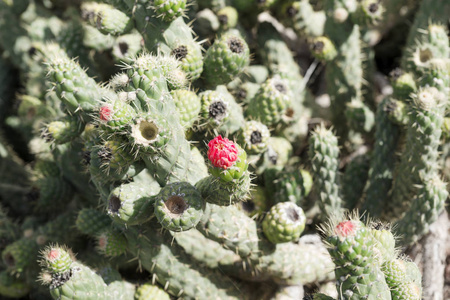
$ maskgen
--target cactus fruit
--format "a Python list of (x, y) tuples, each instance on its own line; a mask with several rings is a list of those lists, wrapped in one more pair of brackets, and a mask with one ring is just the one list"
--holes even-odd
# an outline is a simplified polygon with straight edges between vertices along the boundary
[(262, 225), (265, 236), (273, 243), (283, 243), (297, 240), (299, 238), (305, 227), (306, 218), (302, 209), (292, 202), (282, 202), (273, 206), (267, 214), (266, 214)]

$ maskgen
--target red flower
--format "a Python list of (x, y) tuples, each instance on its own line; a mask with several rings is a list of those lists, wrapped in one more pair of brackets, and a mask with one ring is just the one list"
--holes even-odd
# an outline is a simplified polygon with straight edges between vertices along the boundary
[(100, 119), (104, 121), (109, 121), (111, 120), (112, 110), (109, 106), (102, 106), (100, 109)]
[(352, 221), (350, 220), (348, 221), (344, 221), (338, 224), (335, 229), (336, 234), (341, 237), (353, 236), (355, 233), (357, 225)]
[(224, 169), (228, 168), (234, 164), (238, 158), (238, 149), (235, 143), (231, 141), (226, 138), (223, 138), (219, 135), (208, 143), (209, 150), (208, 151), (208, 158), (214, 166)]

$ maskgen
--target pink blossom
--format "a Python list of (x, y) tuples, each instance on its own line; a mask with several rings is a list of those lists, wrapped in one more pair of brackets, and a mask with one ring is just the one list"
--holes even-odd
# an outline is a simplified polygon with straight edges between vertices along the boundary
[(100, 109), (100, 119), (104, 121), (110, 121), (112, 113), (112, 109), (108, 106), (102, 106)]
[(226, 169), (230, 167), (235, 163), (238, 158), (238, 149), (235, 143), (231, 141), (226, 138), (223, 138), (219, 135), (208, 143), (209, 150), (208, 151), (208, 158), (214, 166), (219, 168)]

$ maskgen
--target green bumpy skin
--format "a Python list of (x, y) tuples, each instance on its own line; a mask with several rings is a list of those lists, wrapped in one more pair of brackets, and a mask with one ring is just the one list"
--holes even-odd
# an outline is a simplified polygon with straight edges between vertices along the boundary
[(228, 272), (245, 280), (265, 280), (272, 279), (283, 285), (289, 285), (327, 280), (332, 279), (332, 271), (334, 267), (328, 254), (324, 248), (316, 245), (285, 243), (274, 245), (264, 238), (257, 222), (248, 216), (236, 206), (225, 207), (208, 204), (206, 213), (197, 227), (207, 238), (222, 244), (224, 248), (238, 254), (245, 262), (237, 261), (232, 268), (224, 268)]
[(200, 119), (201, 127), (204, 123), (206, 126), (215, 128), (218, 127), (222, 124), (228, 119), (229, 115), (229, 104), (227, 100), (226, 94), (218, 91), (212, 90), (208, 90), (203, 92), (198, 95), (200, 99), (201, 103), (201, 107), (200, 111), (201, 121)]
[(126, 140), (118, 138), (108, 140), (101, 144), (98, 148), (94, 148), (94, 151), (98, 151), (97, 153), (101, 160), (101, 167), (106, 174), (115, 173), (120, 173), (124, 170), (128, 168), (135, 160), (130, 153), (130, 149), (126, 143)]
[(144, 156), (159, 154), (163, 151), (169, 142), (169, 140), (172, 136), (172, 128), (165, 118), (157, 114), (151, 113), (139, 113), (128, 126), (127, 131), (127, 137), (131, 144), (136, 156), (137, 154)]
[(391, 231), (390, 226), (385, 225), (380, 222), (374, 222), (370, 224), (371, 233), (374, 243), (374, 252), (378, 252), (375, 254), (377, 258), (381, 263), (393, 260), (396, 256), (397, 252), (395, 247), (396, 239)]
[(197, 225), (203, 214), (205, 207), (205, 203), (199, 191), (192, 185), (186, 182), (179, 182), (166, 185), (155, 198), (155, 214), (159, 222), (163, 228), (176, 232), (189, 230)]
[(146, 283), (137, 287), (134, 297), (134, 300), (170, 300), (170, 296), (164, 290), (157, 286), (150, 283)]
[(69, 182), (59, 175), (58, 177), (43, 177), (38, 179), (35, 184), (36, 190), (38, 192), (39, 198), (37, 199), (36, 208), (40, 210), (62, 210), (65, 206), (70, 200), (73, 196), (74, 189)]
[(188, 231), (177, 233), (172, 233), (175, 240), (178, 245), (183, 248), (184, 252), (190, 255), (195, 261), (200, 263), (200, 264), (212, 269), (219, 268), (223, 270), (227, 267), (233, 267), (233, 264), (241, 260), (240, 256), (230, 250), (223, 248), (221, 244), (204, 236), (202, 233), (195, 229), (192, 229)]
[(245, 202), (241, 202), (241, 209), (249, 216), (253, 217), (257, 217), (261, 216), (264, 212), (268, 210), (269, 202), (264, 188), (260, 186), (254, 186), (250, 192), (249, 198)]
[(266, 215), (262, 223), (262, 226), (264, 233), (268, 240), (275, 244), (289, 242), (298, 240), (305, 227), (306, 221), (306, 217), (302, 209), (294, 203), (290, 202), (282, 202), (273, 206)]
[(84, 208), (79, 211), (76, 219), (75, 224), (78, 230), (84, 234), (91, 236), (93, 236), (98, 233), (107, 230), (111, 225), (111, 219), (105, 214), (95, 209), (89, 208)]
[(374, 126), (375, 122), (375, 115), (366, 104), (361, 101), (355, 100), (347, 103), (345, 113), (349, 127), (356, 132), (366, 133), (370, 133)]
[(42, 130), (41, 135), (47, 142), (53, 142), (57, 144), (63, 144), (71, 141), (78, 137), (83, 132), (85, 124), (81, 122), (77, 116), (68, 116), (60, 120), (51, 122)]
[(29, 285), (25, 283), (22, 279), (16, 277), (10, 274), (6, 271), (2, 271), (0, 274), (0, 295), (11, 298), (20, 298), (24, 297), (28, 295), (31, 289)]
[(108, 213), (114, 221), (120, 224), (137, 225), (149, 220), (152, 216), (154, 197), (160, 190), (159, 183), (158, 185), (154, 180), (146, 183), (138, 182), (125, 183), (112, 190), (108, 198)]
[(246, 111), (246, 115), (250, 116), (261, 122), (270, 128), (274, 127), (286, 118), (286, 113), (291, 104), (292, 98), (291, 91), (286, 81), (278, 76), (276, 76), (269, 79), (264, 83), (263, 83), (255, 96), (251, 101)]
[(248, 45), (242, 37), (233, 33), (225, 33), (218, 39), (214, 43), (207, 51), (205, 55), (203, 77), (209, 86), (214, 86), (224, 84), (229, 82), (245, 70), (245, 68), (249, 65), (250, 55)]
[(155, 229), (159, 227), (142, 227), (130, 228), (125, 232), (129, 243), (129, 249), (139, 260), (144, 268), (153, 274), (155, 280), (163, 286), (167, 292), (176, 297), (181, 297), (186, 300), (201, 299), (224, 299), (228, 300), (247, 299), (246, 295), (240, 290), (236, 284), (222, 274), (206, 268), (202, 267), (198, 264), (192, 264), (192, 261), (177, 244), (173, 242), (173, 238), (167, 230), (163, 231)]
[[(422, 299), (422, 292), (420, 270), (419, 272), (417, 266), (413, 262), (409, 262), (400, 258), (390, 260), (382, 265), (382, 270), (385, 275), (388, 284), (391, 290), (392, 299), (398, 300), (403, 299), (411, 300)], [(419, 275), (418, 281), (414, 278), (414, 274), (418, 271)], [(410, 268), (414, 264), (414, 269)]]
[(191, 41), (178, 45), (172, 49), (171, 53), (176, 59), (180, 61), (181, 67), (187, 76), (190, 81), (194, 81), (200, 77), (203, 71), (203, 58), (201, 48), (199, 44), (195, 41)]
[(310, 45), (312, 55), (318, 59), (326, 62), (332, 60), (336, 57), (337, 53), (336, 49), (331, 40), (324, 36), (320, 36), (322, 37), (317, 37), (312, 39), (311, 43), (311, 47)]
[(305, 199), (309, 194), (313, 186), (313, 179), (310, 173), (303, 169), (292, 171), (285, 171), (279, 172), (279, 170), (276, 166), (275, 168), (268, 168), (264, 173), (264, 177), (265, 185), (268, 191), (270, 198), (272, 198), (275, 203), (284, 202), (292, 202), (301, 207), (304, 206)]
[(101, 233), (97, 233), (97, 242), (96, 247), (97, 251), (104, 255), (108, 257), (114, 257), (119, 256), (126, 253), (128, 245), (127, 246), (127, 241), (124, 235), (119, 231), (114, 229), (110, 229)]
[(100, 89), (92, 78), (90, 78), (77, 62), (71, 59), (57, 46), (53, 44), (49, 44), (42, 51), (47, 55), (49, 76), (50, 80), (55, 86), (56, 92), (58, 96), (64, 104), (66, 109), (71, 113), (74, 114), (81, 110), (83, 113), (93, 113), (98, 105), (101, 98), (101, 93)]
[(38, 250), (35, 241), (25, 238), (23, 238), (8, 245), (2, 252), (2, 259), (8, 270), (11, 271), (21, 273), (31, 264), (33, 263), (36, 254)]
[(97, 124), (99, 124), (101, 128), (107, 132), (112, 133), (124, 130), (126, 127), (136, 115), (136, 113), (132, 107), (120, 98), (115, 99), (107, 100), (99, 107), (98, 112)]
[(351, 14), (352, 21), (356, 24), (363, 26), (372, 26), (377, 24), (382, 18), (384, 10), (383, 5), (376, 0), (363, 0), (358, 3), (356, 10)]
[(371, 236), (371, 232), (363, 223), (358, 220), (347, 220), (341, 222), (336, 225), (332, 224), (325, 232), (327, 236), (325, 241), (328, 245), (328, 250), (336, 266), (335, 272), (337, 280), (336, 285), (343, 299), (362, 299), (363, 296), (367, 299), (391, 299), (391, 294), (383, 273), (380, 268), (379, 263), (373, 253), (374, 241)]
[(178, 17), (182, 16), (186, 7), (186, 0), (154, 0), (153, 3), (155, 12), (159, 18), (160, 16), (164, 21), (169, 22)]
[(407, 211), (411, 204), (411, 196), (415, 194), (418, 189), (416, 185), (422, 184), (430, 177), (435, 175), (438, 170), (438, 165), (437, 161), (439, 156), (438, 148), (440, 144), (440, 139), (442, 131), (443, 117), (443, 109), (445, 96), (435, 88), (425, 88), (419, 90), (411, 107), (410, 124), (407, 129), (405, 151), (402, 156), (402, 158), (396, 169), (396, 177), (394, 181), (392, 199), (388, 204), (386, 208), (386, 214), (394, 218), (400, 218)]
[(185, 73), (182, 69), (179, 61), (174, 57), (170, 55), (166, 56), (158, 56), (158, 62), (161, 68), (163, 75), (166, 79), (168, 86), (169, 90), (185, 89), (188, 83), (187, 75)]
[(236, 26), (238, 22), (238, 14), (237, 9), (231, 6), (226, 6), (218, 11), (217, 13), (217, 17), (220, 24), (220, 28), (223, 30), (228, 30), (228, 29), (236, 27)]
[(378, 106), (376, 116), (375, 142), (370, 165), (368, 182), (365, 199), (362, 205), (362, 210), (367, 211), (371, 217), (379, 217), (382, 213), (385, 201), (389, 198), (389, 192), (392, 186), (393, 174), (396, 161), (396, 151), (400, 133), (399, 127), (391, 122), (385, 110), (390, 98), (385, 98)]
[(417, 284), (413, 282), (410, 282), (406, 283), (402, 283), (392, 289), (391, 293), (392, 297), (392, 300), (418, 300), (422, 299), (422, 292), (421, 287)]
[(337, 137), (332, 131), (327, 129), (322, 125), (316, 128), (309, 140), (310, 147), (309, 150), (309, 157), (312, 163), (313, 176), (314, 180), (314, 185), (319, 197), (319, 206), (321, 210), (322, 218), (326, 218), (341, 211), (342, 200), (339, 194), (339, 150)]
[(395, 69), (391, 74), (391, 83), (393, 90), (393, 98), (404, 101), (411, 99), (411, 95), (416, 92), (417, 88), (416, 82), (412, 73), (403, 72), (401, 69)]
[(34, 166), (34, 171), (38, 174), (45, 177), (56, 177), (62, 175), (58, 166), (54, 161), (43, 159), (37, 159)]
[(247, 153), (237, 144), (237, 158), (235, 162), (230, 166), (226, 168), (219, 167), (212, 165), (210, 166), (209, 171), (213, 176), (219, 179), (224, 183), (235, 183), (240, 181), (244, 176), (248, 176), (247, 170), (248, 168)]
[(53, 274), (60, 274), (69, 272), (71, 268), (73, 261), (70, 253), (65, 249), (58, 246), (50, 246), (45, 249), (42, 253), (41, 265), (45, 267), (47, 271), (51, 272)]
[(358, 205), (359, 201), (363, 195), (367, 180), (369, 175), (370, 159), (369, 155), (359, 155), (352, 160), (346, 167), (345, 172), (342, 178), (342, 191), (343, 199), (345, 202), (344, 206), (348, 209), (352, 210)]
[[(448, 21), (448, 16), (450, 13), (450, 7), (449, 3), (438, 0), (425, 0), (420, 3), (420, 6), (415, 15), (414, 21), (409, 30), (409, 34), (406, 43), (405, 48), (406, 50), (402, 57), (401, 65), (403, 70), (410, 71), (415, 71), (416, 67), (415, 62), (411, 58), (416, 50), (416, 46), (430, 42), (430, 37), (433, 44), (435, 40), (432, 38), (436, 35), (429, 35), (430, 30), (426, 30), (430, 24), (430, 20), (429, 16), (433, 15), (432, 22), (435, 24), (446, 24)], [(443, 39), (437, 44), (441, 44), (447, 39)], [(440, 57), (448, 57), (448, 51), (446, 55)], [(439, 46), (434, 49), (439, 49)]]
[(404, 216), (396, 225), (395, 229), (400, 241), (401, 245), (408, 245), (417, 241), (425, 234), (429, 231), (429, 227), (438, 217), (444, 209), (446, 199), (448, 198), (448, 193), (445, 184), (436, 173), (434, 177), (427, 180), (414, 197), (411, 206)]
[(136, 32), (132, 32), (132, 33), (120, 36), (116, 39), (114, 44), (112, 48), (112, 54), (116, 62), (121, 63), (131, 63), (134, 57), (136, 57), (142, 49), (142, 35)]
[(270, 132), (267, 126), (257, 121), (252, 120), (245, 122), (245, 123), (241, 133), (239, 137), (240, 144), (243, 145), (243, 149), (250, 154), (257, 154), (265, 152), (267, 148), (270, 135)]
[(362, 95), (361, 90), (363, 77), (360, 27), (352, 23), (348, 15), (350, 9), (346, 5), (356, 4), (355, 1), (347, 1), (345, 4), (340, 1), (327, 1), (324, 5), (324, 9), (328, 15), (326, 21), (324, 35), (330, 38), (336, 48), (338, 54), (333, 61), (330, 61), (327, 65), (325, 77), (327, 84), (327, 90), (330, 96), (331, 104), (330, 109), (332, 113), (331, 119), (341, 146), (347, 139), (349, 131), (345, 114), (346, 104), (354, 99), (362, 99)]
[(281, 6), (280, 16), (279, 20), (283, 22), (288, 26), (293, 28), (297, 34), (308, 37), (317, 37), (323, 35), (326, 17), (324, 11), (315, 11), (313, 7), (308, 0), (303, 0), (299, 1), (291, 1), (286, 4)]
[(409, 112), (410, 106), (406, 103), (405, 102), (389, 98), (386, 105), (385, 110), (386, 114), (387, 114), (390, 121), (395, 124), (401, 127), (405, 127), (408, 125), (409, 121)]
[(114, 8), (114, 7), (107, 4), (92, 2), (84, 2), (81, 7), (81, 14), (84, 19), (89, 22), (92, 26), (96, 26), (99, 31), (104, 34), (109, 34), (117, 36), (128, 33), (133, 27), (133, 23), (130, 18), (123, 12)]
[(202, 196), (206, 202), (216, 204), (216, 205), (227, 206), (234, 204), (240, 201), (245, 201), (249, 195), (251, 182), (250, 175), (246, 171), (240, 179), (229, 182), (225, 182), (219, 178), (213, 176), (209, 176), (202, 179), (197, 182), (195, 186), (200, 192)]
[(197, 94), (193, 92), (188, 90), (184, 90), (180, 89), (181, 90), (174, 90), (170, 92), (174, 100), (178, 113), (180, 117), (180, 123), (183, 128), (187, 129), (191, 127), (198, 118), (201, 108), (201, 103), (200, 99)]

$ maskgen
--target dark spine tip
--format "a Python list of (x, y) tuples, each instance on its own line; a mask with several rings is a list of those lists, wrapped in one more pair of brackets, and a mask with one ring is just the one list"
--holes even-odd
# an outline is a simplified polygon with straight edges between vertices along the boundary
[(274, 87), (275, 87), (275, 89), (279, 91), (279, 92), (284, 94), (285, 93), (287, 92), (286, 86), (284, 84), (280, 83), (276, 83)]
[(239, 38), (233, 37), (231, 37), (228, 41), (228, 48), (234, 53), (240, 54), (244, 52), (244, 46), (242, 42)]
[(262, 142), (262, 135), (260, 131), (254, 131), (251, 133), (250, 140), (252, 144), (258, 144)]
[(47, 127), (46, 127), (41, 130), (41, 139), (42, 137), (45, 141), (45, 142), (49, 143), (53, 141), (54, 141), (54, 137), (53, 136), (49, 131)]
[(379, 7), (378, 3), (371, 3), (368, 8), (368, 11), (373, 14), (374, 13), (376, 13), (378, 11)]
[(177, 60), (181, 60), (185, 58), (188, 54), (188, 50), (186, 46), (184, 45), (182, 45), (172, 50), (172, 55), (174, 55)]
[(247, 91), (244, 89), (239, 89), (236, 95), (238, 99), (241, 99), (242, 100), (246, 98), (247, 96)]
[(81, 153), (82, 159), (81, 161), (83, 165), (88, 166), (90, 165), (91, 156), (91, 152), (89, 151), (84, 151)]
[(118, 44), (119, 48), (119, 49), (122, 55), (126, 55), (128, 51), (129, 47), (127, 43), (125, 42), (121, 42)]
[(108, 147), (102, 147), (97, 153), (101, 160), (104, 161), (110, 161), (112, 158), (112, 152), (110, 148)]
[(323, 42), (322, 41), (318, 41), (314, 43), (313, 42), (312, 49), (313, 51), (319, 53), (323, 51), (324, 50), (324, 46), (325, 46)]
[(109, 211), (113, 213), (118, 213), (121, 207), (121, 202), (120, 198), (114, 195), (109, 199)]
[(286, 209), (287, 216), (291, 221), (296, 222), (300, 219), (300, 217), (297, 211), (297, 210), (292, 207), (290, 207)]
[(391, 79), (395, 81), (396, 80), (404, 74), (403, 70), (400, 68), (396, 68), (390, 72), (389, 75)]
[(214, 119), (218, 120), (222, 120), (226, 115), (227, 111), (227, 108), (224, 102), (220, 101), (215, 101), (217, 102), (213, 102), (209, 107), (209, 116)]
[(225, 25), (227, 25), (228, 21), (228, 16), (224, 14), (218, 16), (218, 21), (219, 19), (220, 24)]
[(298, 10), (292, 6), (289, 6), (286, 10), (286, 12), (287, 16), (291, 18), (295, 17), (295, 16), (298, 12)]

